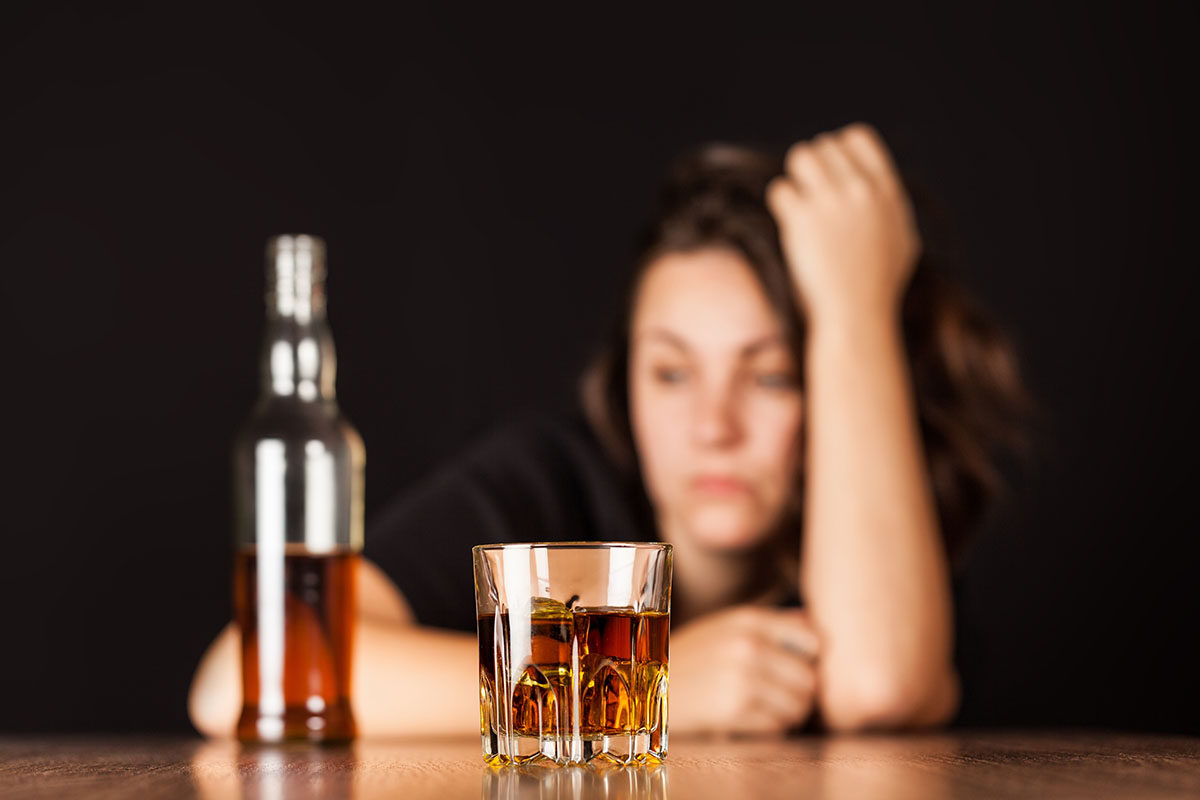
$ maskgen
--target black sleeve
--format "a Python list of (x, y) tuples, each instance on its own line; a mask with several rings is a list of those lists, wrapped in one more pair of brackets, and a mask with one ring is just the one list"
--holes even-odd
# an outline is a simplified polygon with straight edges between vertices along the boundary
[(581, 540), (646, 540), (645, 511), (632, 501), (629, 487), (606, 460), (581, 418), (529, 417), (493, 433), (469, 451), (404, 492), (372, 519), (366, 535), (364, 554), (384, 571), (402, 592), (421, 624), (474, 632), (476, 621), (471, 546), (487, 543)]

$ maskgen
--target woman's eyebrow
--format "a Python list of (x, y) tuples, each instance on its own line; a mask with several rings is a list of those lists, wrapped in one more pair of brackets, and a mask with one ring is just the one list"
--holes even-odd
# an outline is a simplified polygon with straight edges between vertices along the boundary
[[(741, 357), (751, 357), (763, 351), (785, 345), (783, 337), (778, 334), (768, 334), (742, 345), (738, 350)], [(635, 337), (660, 341), (689, 353), (692, 349), (685, 339), (665, 328), (655, 327), (646, 330)]]
[(742, 355), (747, 357), (755, 355), (760, 352), (780, 346), (786, 346), (783, 337), (777, 334), (769, 334), (751, 342), (745, 345), (741, 349)]
[(686, 341), (681, 337), (664, 328), (655, 327), (647, 330), (636, 337), (661, 341), (684, 351), (690, 351), (691, 349)]

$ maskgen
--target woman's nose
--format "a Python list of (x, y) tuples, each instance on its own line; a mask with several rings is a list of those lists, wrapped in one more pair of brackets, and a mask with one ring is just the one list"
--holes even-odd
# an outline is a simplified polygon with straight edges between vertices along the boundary
[(701, 393), (697, 398), (693, 422), (693, 432), (695, 443), (705, 447), (727, 446), (737, 441), (741, 433), (741, 426), (738, 417), (736, 399), (733, 392), (726, 389), (713, 389)]

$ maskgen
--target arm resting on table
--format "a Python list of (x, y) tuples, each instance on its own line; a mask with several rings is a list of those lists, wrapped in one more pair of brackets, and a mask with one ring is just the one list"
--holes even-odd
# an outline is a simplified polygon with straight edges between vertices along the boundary
[(958, 681), (953, 665), (953, 625), (949, 571), (917, 419), (916, 407), (899, 320), (866, 318), (813, 324), (808, 354), (809, 415), (808, 472), (801, 582), (824, 645), (820, 665), (820, 704), (824, 720), (833, 730), (850, 731), (920, 727), (943, 724), (954, 715), (958, 702)]
[[(361, 737), (375, 737), (414, 734), (466, 734), (478, 731), (478, 693), (477, 638), (472, 634), (419, 627), (401, 595), (379, 568), (364, 560), (360, 574), (358, 615), (353, 660), (352, 704)], [(195, 674), (189, 695), (189, 713), (194, 726), (209, 737), (233, 737), (241, 707), (240, 646), (238, 627), (233, 623), (226, 626), (206, 651)]]

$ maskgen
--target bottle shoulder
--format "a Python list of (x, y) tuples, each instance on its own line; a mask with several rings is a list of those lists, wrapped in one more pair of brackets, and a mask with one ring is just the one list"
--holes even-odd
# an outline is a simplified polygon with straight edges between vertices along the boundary
[(268, 398), (259, 402), (240, 427), (235, 439), (237, 447), (253, 446), (256, 442), (268, 439), (276, 439), (288, 442), (297, 441), (320, 441), (329, 445), (340, 443), (353, 450), (361, 451), (363, 447), (361, 435), (335, 402), (313, 403), (294, 402), (286, 398)]

